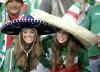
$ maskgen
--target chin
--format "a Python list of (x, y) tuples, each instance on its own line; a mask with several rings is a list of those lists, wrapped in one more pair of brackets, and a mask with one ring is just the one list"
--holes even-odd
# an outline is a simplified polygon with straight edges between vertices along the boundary
[(66, 42), (66, 40), (62, 41), (57, 41), (61, 44), (67, 43)]

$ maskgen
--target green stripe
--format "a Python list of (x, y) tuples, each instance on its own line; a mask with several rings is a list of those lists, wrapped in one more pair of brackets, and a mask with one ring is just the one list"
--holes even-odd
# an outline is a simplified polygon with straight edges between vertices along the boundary
[(1, 23), (3, 19), (2, 14), (2, 13), (4, 9), (4, 4), (2, 4), (0, 8), (0, 21)]
[(2, 51), (3, 44), (4, 40), (4, 34), (0, 33), (0, 51)]
[(74, 5), (80, 9), (81, 7), (80, 2), (75, 2)]
[(31, 11), (31, 2), (28, 0), (24, 1), (27, 3), (28, 7), (28, 8), (24, 14), (25, 16), (30, 15)]
[(2, 58), (0, 58), (0, 62), (2, 62)]
[(39, 9), (41, 2), (41, 0), (36, 0), (35, 5), (34, 3), (34, 8), (37, 9)]

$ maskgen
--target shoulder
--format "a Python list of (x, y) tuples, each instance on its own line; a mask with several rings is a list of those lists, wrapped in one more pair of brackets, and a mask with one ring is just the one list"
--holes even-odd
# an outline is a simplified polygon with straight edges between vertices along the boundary
[(45, 41), (43, 42), (47, 41), (52, 40), (54, 36), (55, 35), (48, 35), (43, 37), (42, 36), (42, 41)]
[(100, 5), (94, 5), (94, 6), (90, 8), (89, 13), (92, 13), (99, 10), (100, 12)]
[(78, 48), (77, 54), (80, 55), (87, 54), (87, 48), (83, 47), (79, 47), (81, 48)]
[(5, 56), (5, 57), (9, 57), (9, 54), (10, 56), (13, 52), (14, 48), (10, 48), (8, 49), (7, 50)]

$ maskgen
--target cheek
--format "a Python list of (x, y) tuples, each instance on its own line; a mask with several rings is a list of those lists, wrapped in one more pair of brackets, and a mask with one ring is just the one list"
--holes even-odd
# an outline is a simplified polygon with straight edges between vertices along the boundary
[(22, 8), (22, 5), (17, 5), (16, 7), (20, 9)]
[(6, 6), (7, 11), (10, 10), (11, 6), (9, 5)]

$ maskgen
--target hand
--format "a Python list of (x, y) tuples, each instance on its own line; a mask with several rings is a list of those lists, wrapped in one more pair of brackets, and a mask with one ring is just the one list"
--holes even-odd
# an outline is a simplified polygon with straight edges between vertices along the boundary
[(97, 36), (97, 42), (99, 48), (100, 46), (100, 33), (97, 33), (96, 38)]

